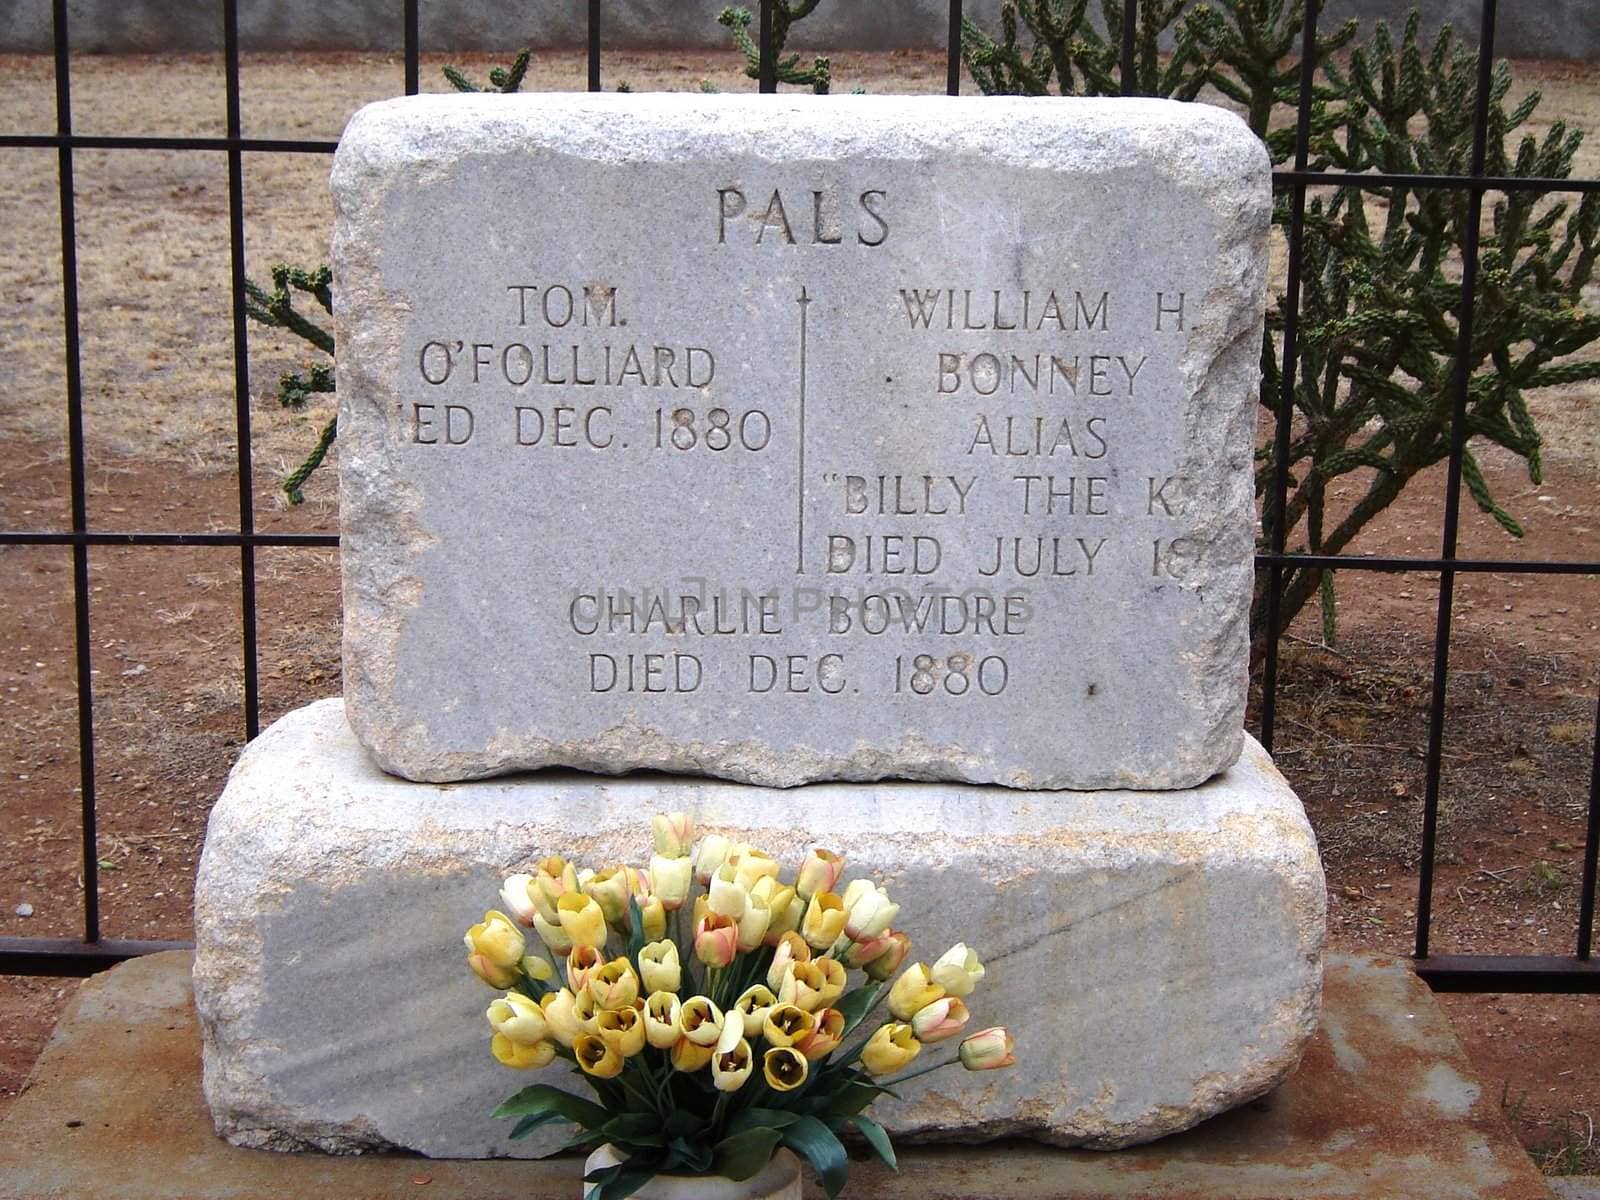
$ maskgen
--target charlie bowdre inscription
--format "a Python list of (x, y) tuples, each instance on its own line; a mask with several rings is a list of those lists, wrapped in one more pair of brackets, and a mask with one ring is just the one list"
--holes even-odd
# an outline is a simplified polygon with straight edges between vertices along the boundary
[(384, 768), (415, 779), (459, 779), (557, 763), (610, 772), (650, 766), (784, 785), (825, 778), (954, 778), (1034, 788), (1187, 788), (1229, 765), (1241, 746), (1253, 516), (1251, 457), (1269, 198), (1266, 154), (1241, 122), (1212, 107), (1145, 101), (532, 95), (421, 97), (369, 106), (349, 126), (334, 167), (347, 706), (353, 727)]

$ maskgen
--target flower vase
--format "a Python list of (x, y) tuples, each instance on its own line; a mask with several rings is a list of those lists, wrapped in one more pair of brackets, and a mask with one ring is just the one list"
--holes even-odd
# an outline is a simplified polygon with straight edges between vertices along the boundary
[[(631, 1194), (636, 1200), (802, 1200), (800, 1160), (788, 1149), (780, 1148), (768, 1165), (750, 1179), (735, 1181), (722, 1176), (663, 1174), (657, 1176)], [(608, 1142), (592, 1152), (586, 1161), (585, 1174), (622, 1162), (624, 1157)], [(585, 1197), (590, 1195), (594, 1188), (586, 1186)]]

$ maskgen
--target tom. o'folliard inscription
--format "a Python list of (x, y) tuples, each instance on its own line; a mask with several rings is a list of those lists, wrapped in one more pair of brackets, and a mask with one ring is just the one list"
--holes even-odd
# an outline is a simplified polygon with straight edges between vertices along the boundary
[(1187, 788), (1231, 764), (1241, 748), (1253, 518), (1251, 463), (1269, 208), (1268, 157), (1241, 121), (1216, 108), (1152, 101), (534, 95), (412, 98), (364, 108), (347, 129), (334, 169), (347, 708), (352, 725), (383, 767), (414, 779), (449, 780), (558, 763), (610, 772), (648, 766), (782, 785), (827, 778), (952, 778), (1034, 788)]

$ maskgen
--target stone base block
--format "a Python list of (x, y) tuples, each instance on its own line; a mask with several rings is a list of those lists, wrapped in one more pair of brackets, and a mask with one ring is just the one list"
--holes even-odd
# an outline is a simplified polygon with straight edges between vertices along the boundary
[[(212, 815), (196, 888), (195, 997), (204, 1037), (204, 1089), (219, 1133), (240, 1146), (346, 1152), (399, 1147), (442, 1158), (545, 1154), (565, 1135), (510, 1143), (489, 1111), (531, 1076), (502, 1069), (489, 1056), (482, 1012), (491, 994), (465, 971), (460, 935), (494, 901), (502, 874), (552, 852), (593, 864), (645, 859), (650, 813), (686, 808), (703, 829), (735, 833), (792, 863), (813, 843), (847, 852), (854, 874), (879, 877), (901, 904), (918, 956), (930, 959), (958, 939), (980, 948), (990, 972), (973, 1001), (976, 1022), (1014, 1030), (1020, 1065), (982, 1076), (954, 1069), (920, 1078), (873, 1112), (907, 1138), (970, 1140), (1022, 1134), (1060, 1145), (1111, 1148), (1154, 1139), (1265, 1093), (1292, 1071), (1319, 1018), (1325, 889), (1316, 846), (1299, 801), (1253, 741), (1233, 769), (1194, 789), (1172, 792), (1030, 792), (953, 783), (819, 784), (789, 791), (659, 775), (605, 778), (562, 772), (450, 785), (414, 784), (383, 775), (362, 752), (334, 699), (288, 714), (246, 749)], [(571, 1077), (553, 1068), (539, 1077), (560, 1084)]]

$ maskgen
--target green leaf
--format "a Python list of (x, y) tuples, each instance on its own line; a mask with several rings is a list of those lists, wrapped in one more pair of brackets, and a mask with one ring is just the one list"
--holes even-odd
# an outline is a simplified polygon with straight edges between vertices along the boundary
[(830, 1200), (838, 1195), (844, 1186), (848, 1176), (848, 1159), (842, 1144), (832, 1130), (814, 1117), (804, 1116), (781, 1131), (782, 1143), (800, 1153), (810, 1162)]
[(769, 1163), (782, 1138), (780, 1131), (767, 1127), (756, 1127), (724, 1139), (713, 1148), (713, 1165), (716, 1172), (734, 1181), (740, 1181), (753, 1177)]
[(679, 1137), (672, 1139), (669, 1145), (669, 1160), (675, 1159), (693, 1173), (703, 1173), (712, 1169), (713, 1155), (711, 1149), (703, 1144)]
[(525, 1116), (521, 1118), (508, 1136), (514, 1140), (525, 1136), (540, 1126), (553, 1122), (567, 1120), (559, 1113), (552, 1110)]
[(869, 1144), (883, 1162), (893, 1170), (898, 1170), (896, 1157), (889, 1136), (882, 1126), (870, 1118), (857, 1114), (847, 1118), (864, 1136)]
[(654, 1112), (627, 1112), (610, 1118), (597, 1130), (610, 1141), (640, 1144), (665, 1145), (665, 1136), (660, 1118)]
[(585, 1200), (625, 1200), (653, 1179), (658, 1172), (655, 1164), (635, 1165), (635, 1156), (620, 1164), (600, 1169), (585, 1176), (584, 1183), (595, 1185), (585, 1193)]
[(636, 898), (630, 895), (628, 909), (630, 921), (626, 952), (637, 972), (639, 968), (639, 954), (645, 944), (643, 928), (642, 912)]
[(884, 985), (880, 983), (870, 983), (846, 993), (833, 1007), (845, 1017), (845, 1036), (849, 1035), (862, 1020), (871, 1008)]
[(549, 1112), (557, 1113), (561, 1118), (591, 1130), (597, 1129), (610, 1119), (611, 1114), (598, 1105), (546, 1084), (535, 1084), (520, 1091), (503, 1103), (494, 1111), (493, 1116), (499, 1118), (533, 1115)]
[(772, 1109), (757, 1106), (743, 1110), (733, 1116), (728, 1122), (726, 1128), (729, 1135), (743, 1132), (756, 1127), (766, 1127), (772, 1129), (780, 1129), (794, 1122), (800, 1115), (792, 1111)]
[(663, 1130), (669, 1138), (692, 1138), (700, 1134), (706, 1129), (708, 1122), (703, 1118), (684, 1108), (675, 1108), (667, 1117), (663, 1125)]
[(880, 1096), (889, 1090), (864, 1080), (856, 1079), (845, 1083), (834, 1092), (827, 1107), (827, 1112), (831, 1115), (841, 1117), (852, 1117), (862, 1112)]

